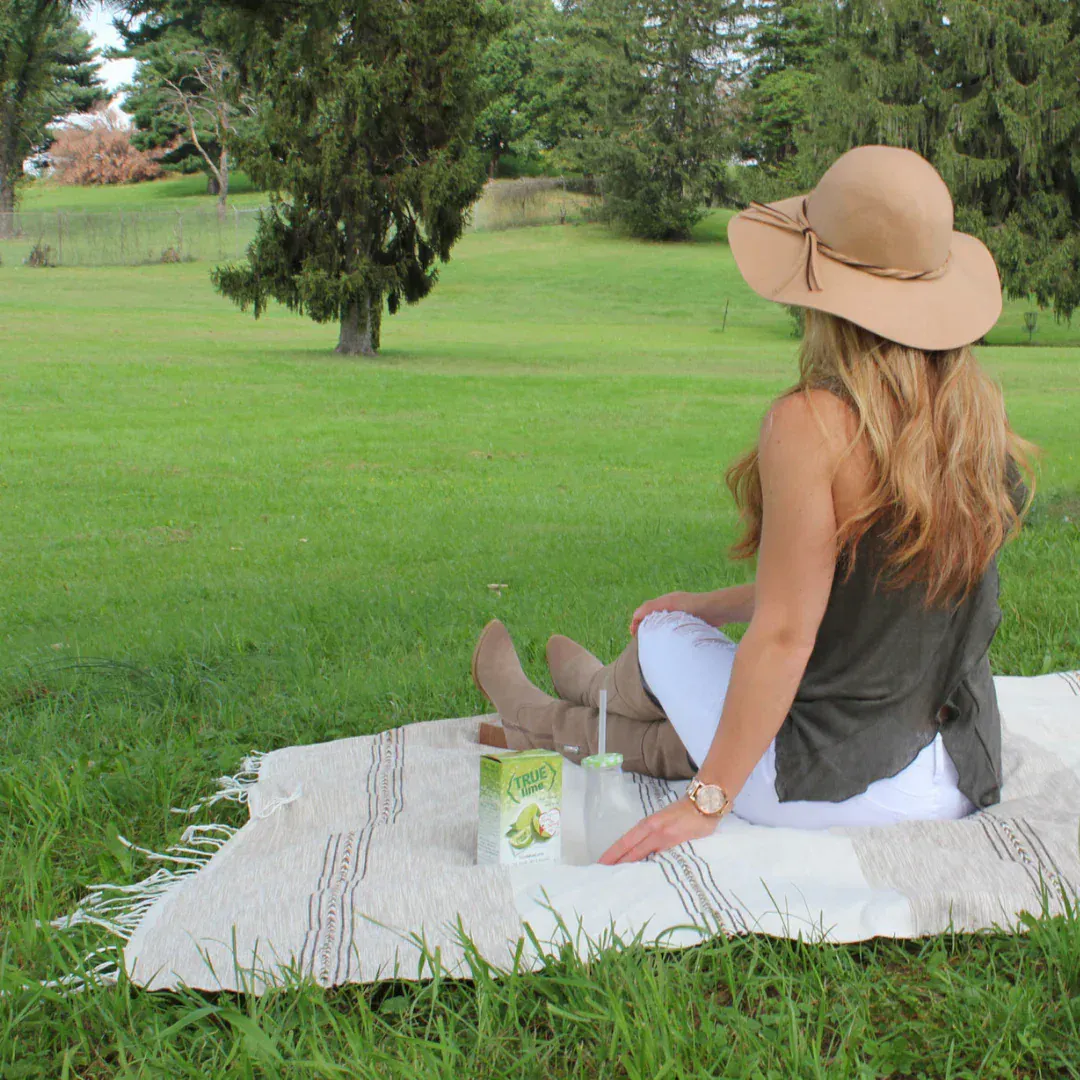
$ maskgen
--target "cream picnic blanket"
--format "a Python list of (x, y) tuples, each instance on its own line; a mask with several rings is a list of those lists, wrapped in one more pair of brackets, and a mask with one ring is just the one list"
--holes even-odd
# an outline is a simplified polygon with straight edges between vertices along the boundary
[[(1080, 673), (996, 680), (1004, 722), (1004, 789), (1001, 803), (961, 821), (813, 832), (752, 826), (728, 816), (714, 835), (637, 863), (615, 867), (583, 865), (582, 770), (568, 763), (565, 770), (563, 864), (506, 868), (475, 865), (478, 776), (477, 718), (422, 723), (332, 743), (286, 748), (251, 760), (247, 777), (225, 778), (220, 797), (246, 800), (250, 817), (242, 829), (193, 825), (178, 846), (159, 856), (163, 867), (137, 886), (100, 886), (66, 924), (95, 922), (124, 937), (123, 962), (132, 980), (148, 988), (255, 989), (299, 975), (324, 985), (431, 976), (435, 963), (447, 974), (467, 977), (475, 963), (532, 969), (568, 942), (580, 953), (633, 939), (670, 947), (686, 947), (713, 933), (762, 933), (836, 942), (1021, 926), (1018, 912), (1062, 911), (1080, 891)], [(627, 775), (644, 816), (681, 792), (682, 785)]]

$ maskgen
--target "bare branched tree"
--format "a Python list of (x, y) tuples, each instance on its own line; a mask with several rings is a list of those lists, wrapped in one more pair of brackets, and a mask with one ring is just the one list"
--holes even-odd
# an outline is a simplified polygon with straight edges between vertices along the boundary
[(240, 89), (240, 82), (235, 68), (222, 51), (209, 47), (188, 50), (175, 59), (187, 60), (188, 74), (182, 77), (160, 76), (167, 106), (176, 122), (185, 128), (193, 144), (206, 163), (217, 184), (219, 214), (224, 214), (229, 188), (229, 150), (236, 134), (238, 119), (253, 111)]

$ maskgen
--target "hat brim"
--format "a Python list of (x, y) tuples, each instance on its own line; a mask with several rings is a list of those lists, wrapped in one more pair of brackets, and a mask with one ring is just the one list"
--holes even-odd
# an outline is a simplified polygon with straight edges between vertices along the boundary
[[(994, 326), (1002, 310), (1001, 283), (993, 257), (981, 240), (954, 230), (946, 272), (933, 280), (905, 280), (878, 276), (820, 255), (817, 260), (817, 275), (821, 291), (812, 291), (806, 281), (803, 238), (799, 234), (739, 215), (729, 220), (728, 241), (740, 272), (752, 289), (765, 299), (784, 304), (812, 308), (839, 316), (881, 336), (916, 349), (933, 350), (956, 348), (978, 340)], [(769, 204), (794, 217), (804, 196), (800, 195)]]

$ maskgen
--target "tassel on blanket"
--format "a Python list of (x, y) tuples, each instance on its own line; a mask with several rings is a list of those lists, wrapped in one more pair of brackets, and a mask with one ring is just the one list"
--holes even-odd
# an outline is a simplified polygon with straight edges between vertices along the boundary
[(253, 752), (242, 760), (240, 769), (233, 775), (222, 776), (217, 779), (218, 791), (200, 800), (189, 808), (171, 807), (170, 813), (190, 816), (221, 801), (229, 801), (244, 805), (247, 801), (249, 790), (257, 783), (260, 768), (266, 752)]
[[(83, 925), (97, 926), (126, 943), (148, 910), (162, 897), (187, 878), (199, 872), (239, 830), (224, 824), (189, 825), (178, 842), (161, 853), (137, 846), (122, 836), (117, 837), (122, 845), (144, 856), (148, 861), (165, 863), (144, 879), (129, 885), (106, 883), (93, 887), (74, 912), (51, 921), (49, 926), (64, 932)], [(92, 951), (84, 959), (83, 971), (44, 982), (42, 986), (78, 992), (90, 985), (114, 985), (118, 978), (122, 947), (116, 944)]]

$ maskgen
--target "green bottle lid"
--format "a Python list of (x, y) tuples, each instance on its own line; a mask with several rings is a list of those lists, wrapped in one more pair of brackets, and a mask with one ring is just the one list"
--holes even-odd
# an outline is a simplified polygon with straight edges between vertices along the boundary
[(586, 757), (581, 761), (581, 765), (586, 768), (595, 769), (605, 769), (621, 767), (623, 763), (623, 754), (616, 752), (610, 752), (603, 754), (597, 754)]

